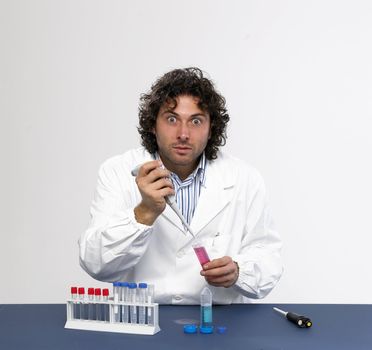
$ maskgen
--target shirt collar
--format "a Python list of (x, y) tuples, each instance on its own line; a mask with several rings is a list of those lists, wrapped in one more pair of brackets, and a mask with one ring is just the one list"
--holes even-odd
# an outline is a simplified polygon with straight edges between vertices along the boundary
[[(177, 174), (171, 172), (171, 176), (173, 180), (174, 180), (180, 185), (185, 182), (190, 182), (195, 181), (198, 179), (203, 186), (204, 186), (205, 182), (205, 173), (206, 165), (207, 165), (205, 153), (203, 152), (200, 159), (199, 163), (195, 170), (183, 181), (179, 178)], [(153, 155), (154, 159), (160, 160), (160, 156), (159, 156), (158, 152), (157, 152)]]

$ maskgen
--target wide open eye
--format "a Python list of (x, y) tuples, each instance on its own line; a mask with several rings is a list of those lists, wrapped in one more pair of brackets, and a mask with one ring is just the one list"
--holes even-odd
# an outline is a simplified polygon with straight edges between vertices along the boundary
[(172, 115), (168, 116), (167, 119), (168, 123), (172, 124), (176, 122), (176, 117)]
[(200, 125), (201, 124), (201, 120), (198, 118), (193, 118), (192, 120), (192, 124), (195, 125)]

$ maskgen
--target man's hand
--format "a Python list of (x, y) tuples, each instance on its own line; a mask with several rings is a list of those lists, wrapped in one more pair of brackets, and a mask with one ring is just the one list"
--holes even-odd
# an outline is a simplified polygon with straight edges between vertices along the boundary
[(136, 177), (136, 182), (142, 197), (142, 200), (134, 210), (136, 221), (146, 225), (152, 225), (158, 216), (162, 213), (165, 208), (166, 204), (164, 197), (168, 195), (174, 194), (172, 183), (168, 177), (170, 173), (168, 170), (161, 168), (162, 163), (158, 160), (154, 160), (143, 164), (139, 170), (138, 174)]
[(200, 273), (210, 285), (218, 287), (229, 287), (233, 285), (237, 281), (239, 274), (239, 268), (237, 263), (232, 260), (232, 258), (228, 256), (223, 257), (218, 259), (215, 259), (203, 265), (203, 269)]

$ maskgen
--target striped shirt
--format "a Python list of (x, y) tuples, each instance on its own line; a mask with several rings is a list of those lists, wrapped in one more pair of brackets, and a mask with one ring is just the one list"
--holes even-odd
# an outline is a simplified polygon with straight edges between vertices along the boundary
[[(188, 224), (190, 224), (194, 214), (197, 204), (200, 195), (201, 189), (205, 184), (205, 180), (206, 158), (204, 152), (200, 159), (199, 163), (197, 167), (192, 174), (190, 174), (183, 182), (175, 173), (171, 173), (171, 179), (175, 192), (176, 202), (182, 214), (186, 220)], [(155, 158), (159, 159), (159, 155), (157, 153)]]

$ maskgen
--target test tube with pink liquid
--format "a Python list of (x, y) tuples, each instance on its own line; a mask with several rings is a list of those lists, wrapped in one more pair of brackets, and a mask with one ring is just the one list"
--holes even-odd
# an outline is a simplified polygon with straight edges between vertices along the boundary
[(208, 255), (204, 246), (204, 245), (201, 244), (201, 242), (197, 242), (193, 244), (192, 245), (192, 246), (196, 254), (201, 265), (202, 266), (210, 261), (210, 259)]

